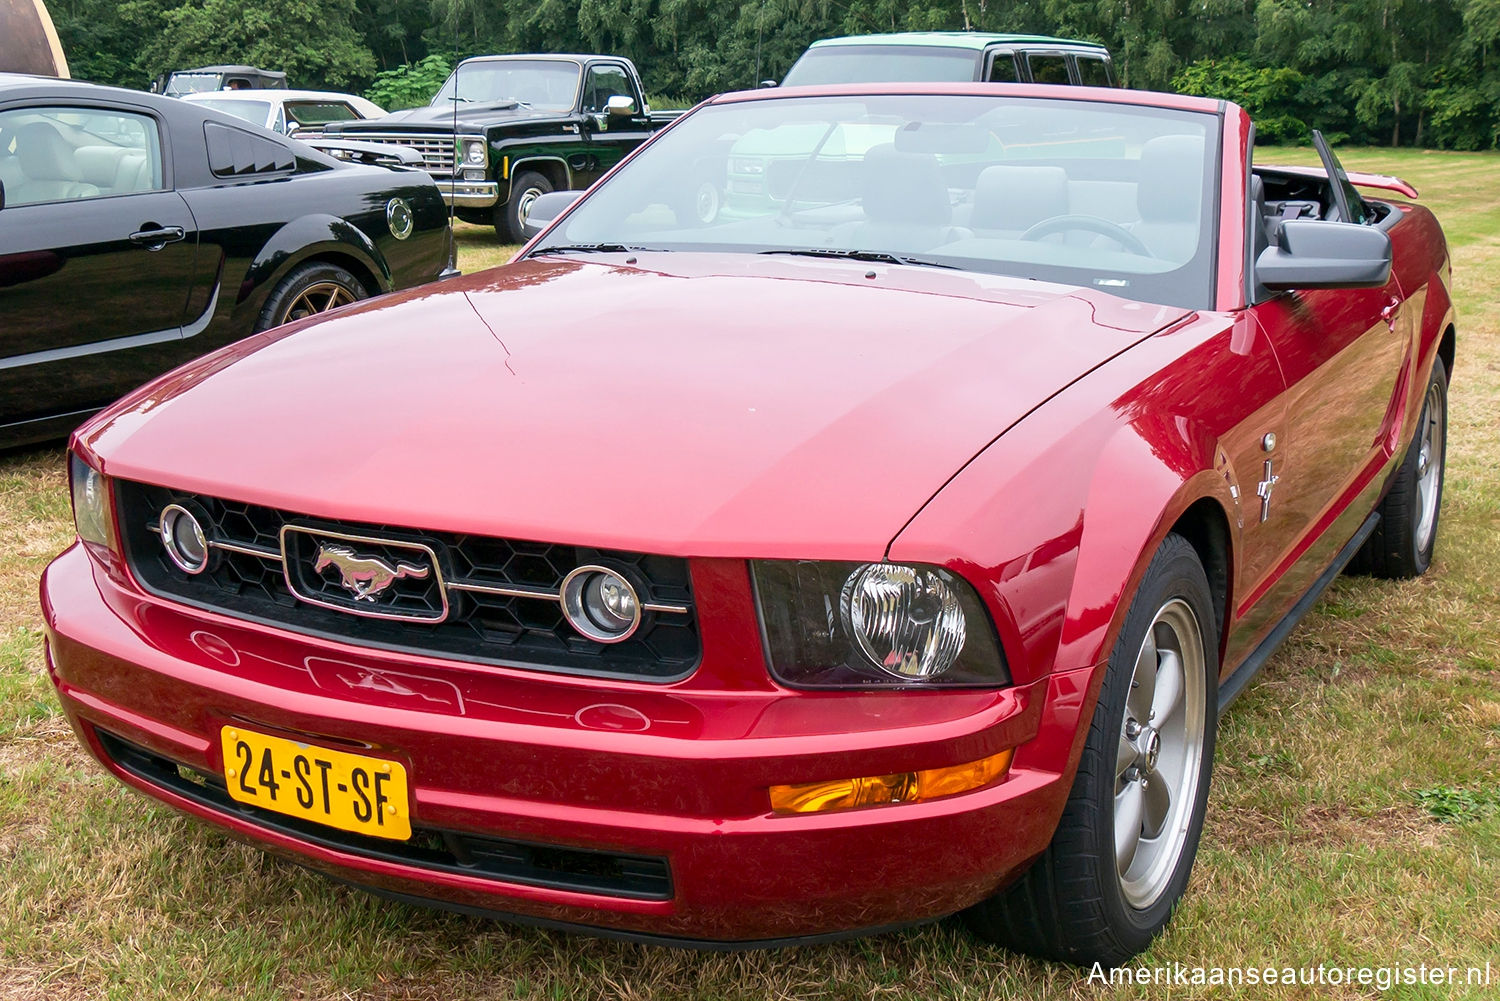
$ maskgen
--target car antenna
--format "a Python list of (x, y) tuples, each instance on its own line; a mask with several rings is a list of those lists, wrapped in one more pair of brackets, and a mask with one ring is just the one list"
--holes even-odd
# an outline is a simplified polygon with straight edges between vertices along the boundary
[(449, 8), (453, 26), (453, 71), (454, 93), (450, 102), (452, 110), (452, 148), (453, 158), (449, 184), (449, 219), (448, 232), (450, 269), (457, 269), (457, 259), (455, 225), (456, 207), (456, 193), (460, 172), (460, 166), (463, 161), (461, 153), (462, 146), (457, 125), (458, 94), (459, 80), (458, 70), (459, 62), (459, 35), (457, 6), (451, 4)]

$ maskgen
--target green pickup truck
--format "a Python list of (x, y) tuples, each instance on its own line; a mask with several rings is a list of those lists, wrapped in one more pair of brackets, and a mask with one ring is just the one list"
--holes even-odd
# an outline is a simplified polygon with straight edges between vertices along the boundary
[(507, 55), (476, 57), (462, 61), (427, 107), (398, 112), (375, 120), (330, 123), (325, 129), (326, 137), (409, 147), (422, 154), (423, 164), (459, 217), (473, 223), (493, 224), (502, 240), (522, 243), (524, 218), (537, 197), (551, 191), (582, 190), (682, 112), (650, 112), (636, 68), (628, 58), (602, 55)]

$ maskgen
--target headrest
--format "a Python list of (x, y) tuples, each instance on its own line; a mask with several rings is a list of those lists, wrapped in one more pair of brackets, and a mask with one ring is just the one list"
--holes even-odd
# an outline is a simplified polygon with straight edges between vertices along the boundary
[(946, 226), (951, 222), (952, 210), (949, 194), (936, 157), (929, 154), (898, 152), (892, 144), (881, 144), (870, 148), (863, 161), (862, 192), (864, 213), (870, 221), (895, 224), (923, 226)]
[(1186, 135), (1170, 135), (1154, 138), (1144, 144), (1139, 162), (1139, 175), (1137, 191), (1137, 208), (1142, 221), (1195, 222), (1199, 219), (1204, 167), (1204, 142), (1201, 137)]
[(32, 181), (81, 181), (82, 175), (74, 161), (73, 147), (66, 142), (55, 127), (45, 122), (31, 122), (16, 130), (16, 151), (23, 169)]
[(1069, 203), (1066, 171), (1060, 167), (1009, 165), (998, 165), (987, 168), (980, 173), (976, 184), (974, 208), (970, 224), (973, 228), (1013, 231), (1023, 231), (1045, 219), (1067, 214)]

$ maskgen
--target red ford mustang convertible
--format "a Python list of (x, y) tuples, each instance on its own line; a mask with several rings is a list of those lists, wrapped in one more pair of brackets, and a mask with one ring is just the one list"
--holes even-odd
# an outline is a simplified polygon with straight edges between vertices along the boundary
[[(726, 95), (691, 112), (590, 191), (537, 202), (554, 220), (510, 266), (293, 323), (203, 358), (133, 393), (76, 433), (70, 465), (79, 542), (50, 565), (42, 584), (52, 679), (83, 743), (123, 783), (308, 866), (397, 899), (675, 943), (763, 945), (898, 926), (964, 910), (978, 934), (1045, 957), (1116, 964), (1147, 946), (1184, 892), (1204, 821), (1218, 717), (1336, 574), (1349, 565), (1389, 578), (1422, 574), (1431, 560), (1439, 515), (1454, 324), (1445, 238), (1430, 213), (1408, 201), (1363, 198), (1322, 143), (1323, 169), (1251, 167), (1252, 122), (1234, 104), (1146, 93), (1067, 88), (887, 85)], [(1397, 179), (1356, 175), (1358, 184), (1416, 195)]]

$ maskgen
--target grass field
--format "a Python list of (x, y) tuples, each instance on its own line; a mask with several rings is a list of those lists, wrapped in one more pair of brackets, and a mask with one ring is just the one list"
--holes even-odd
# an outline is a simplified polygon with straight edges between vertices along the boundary
[[(0, 998), (224, 999), (359, 998), (391, 999), (786, 998), (1491, 998), (1500, 996), (1500, 520), (1500, 208), (1500, 155), (1353, 151), (1349, 166), (1401, 174), (1416, 183), (1450, 234), (1460, 317), (1458, 359), (1453, 379), (1446, 504), (1437, 560), (1426, 578), (1401, 584), (1351, 578), (1337, 583), (1223, 721), (1203, 847), (1186, 900), (1146, 964), (1278, 966), (1496, 965), (1491, 987), (1289, 987), (1201, 991), (1190, 987), (1100, 987), (1079, 970), (1031, 961), (977, 942), (953, 921), (884, 937), (783, 951), (728, 955), (697, 954), (546, 933), (377, 901), (239, 844), (125, 790), (87, 760), (63, 722), (43, 673), (35, 581), (44, 565), (72, 536), (60, 448), (0, 456), (0, 890)], [(507, 257), (490, 231), (470, 227), (461, 235), (461, 265), (469, 272)], [(1307, 151), (1271, 151), (1263, 160), (1308, 159)]]

